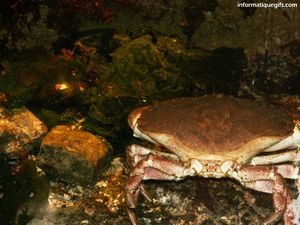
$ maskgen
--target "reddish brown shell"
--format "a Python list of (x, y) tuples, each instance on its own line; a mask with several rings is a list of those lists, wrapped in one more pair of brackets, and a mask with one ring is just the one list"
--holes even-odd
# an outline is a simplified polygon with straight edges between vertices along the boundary
[(149, 107), (144, 107), (137, 120), (138, 128), (141, 132), (163, 145), (178, 155), (184, 161), (190, 158), (197, 158), (203, 160), (221, 160), (232, 159), (239, 160), (243, 162), (259, 152), (293, 133), (294, 124), (292, 120), (285, 111), (274, 106), (265, 103), (225, 96), (221, 97), (212, 95), (200, 97), (175, 99), (161, 102)]

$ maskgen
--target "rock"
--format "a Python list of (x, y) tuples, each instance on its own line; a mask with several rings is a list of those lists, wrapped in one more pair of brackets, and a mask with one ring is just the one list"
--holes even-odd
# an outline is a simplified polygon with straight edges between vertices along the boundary
[(106, 164), (105, 162), (109, 159), (110, 154), (112, 151), (110, 144), (106, 140), (101, 137), (97, 136), (85, 131), (73, 130), (68, 126), (64, 126), (60, 125), (53, 128), (45, 137), (42, 142), (40, 150), (37, 159), (38, 163), (51, 178), (57, 178), (69, 183), (89, 184), (97, 177)]
[[(218, 7), (211, 11), (204, 12), (204, 21), (196, 28), (189, 41), (196, 47), (211, 50), (221, 47), (235, 48), (240, 47), (244, 48), (246, 52), (249, 56), (259, 52), (263, 52), (266, 50), (270, 53), (279, 47), (279, 45), (285, 45), (295, 40), (293, 36), (287, 34), (293, 34), (299, 29), (298, 25), (295, 21), (299, 21), (300, 14), (298, 12), (297, 7), (293, 8), (282, 8), (286, 16), (282, 16), (282, 12), (277, 10), (272, 10), (268, 12), (263, 8), (256, 8), (254, 12), (246, 15), (244, 10), (249, 8), (234, 7), (230, 4), (236, 4), (236, 1), (218, 0)], [(285, 25), (289, 23), (289, 27)], [(271, 21), (277, 21), (274, 23)]]
[(59, 181), (50, 181), (51, 186), (48, 201), (48, 205), (44, 210), (37, 213), (27, 225), (60, 225), (64, 224), (69, 225), (78, 225), (82, 224), (97, 225), (110, 225), (115, 224), (128, 225), (132, 225), (128, 217), (125, 205), (124, 190), (125, 183), (127, 179), (125, 168), (126, 159), (122, 157), (115, 157), (111, 162), (109, 168), (103, 172), (95, 185), (90, 185), (83, 187), (80, 185), (69, 184)]
[(17, 158), (18, 159), (23, 158), (30, 153), (32, 153), (39, 145), (43, 136), (47, 131), (47, 127), (32, 113), (28, 109), (24, 107), (17, 109), (10, 110), (0, 107), (0, 151), (5, 154), (7, 158), (13, 159)]
[(37, 213), (43, 212), (44, 209), (47, 204), (49, 189), (49, 184), (48, 179), (43, 171), (37, 167), (34, 161), (30, 159), (25, 159), (18, 167), (17, 174), (13, 175), (10, 172), (8, 163), (2, 160), (1, 159), (0, 165), (1, 169), (0, 176), (0, 188), (1, 192), (0, 205), (0, 224), (12, 225), (13, 224), (19, 225), (24, 224), (28, 221)]
[[(50, 188), (48, 179), (45, 173), (39, 168), (35, 164), (34, 160), (26, 159), (22, 164), (16, 176), (17, 186), (18, 187), (17, 192), (15, 196), (20, 202), (16, 212), (16, 219), (15, 217), (16, 224), (24, 224), (27, 222), (36, 214), (44, 211), (46, 207), (48, 202), (49, 188)], [(11, 194), (9, 191), (7, 194)]]

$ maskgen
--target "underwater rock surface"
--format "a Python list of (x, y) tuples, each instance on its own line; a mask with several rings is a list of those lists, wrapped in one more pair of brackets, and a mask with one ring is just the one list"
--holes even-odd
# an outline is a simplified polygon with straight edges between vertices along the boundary
[(86, 184), (92, 181), (94, 177), (99, 173), (112, 150), (109, 143), (102, 138), (85, 131), (74, 130), (70, 127), (61, 125), (54, 128), (46, 135), (42, 142), (40, 151), (37, 157), (38, 164), (44, 169), (48, 176), (57, 178), (69, 183), (79, 183)]
[(13, 159), (20, 159), (26, 156), (34, 150), (36, 146), (38, 146), (43, 136), (47, 131), (47, 127), (31, 112), (27, 108), (23, 107), (18, 109), (10, 110), (0, 107), (0, 151), (6, 155), (6, 157)]

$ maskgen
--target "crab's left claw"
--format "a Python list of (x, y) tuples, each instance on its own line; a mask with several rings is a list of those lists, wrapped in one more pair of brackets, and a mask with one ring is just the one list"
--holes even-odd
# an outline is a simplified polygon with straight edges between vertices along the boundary
[(126, 198), (127, 206), (130, 208), (135, 208), (137, 204), (137, 202), (140, 191), (139, 185), (142, 180), (142, 177), (137, 175), (133, 176), (131, 176), (129, 177), (125, 188)]
[(138, 224), (138, 220), (135, 213), (135, 210), (137, 203), (138, 198), (140, 191), (139, 185), (141, 181), (141, 177), (139, 176), (130, 176), (128, 180), (125, 188), (126, 200), (126, 206), (128, 214), (130, 220), (133, 225), (137, 225)]
[[(187, 167), (183, 164), (177, 160), (177, 158), (169, 154), (163, 155), (150, 154), (146, 154), (143, 158), (140, 154), (139, 159), (141, 160), (136, 163), (137, 164), (133, 163), (134, 167), (127, 181), (125, 188), (127, 205), (128, 209), (128, 213), (132, 224), (137, 224), (136, 215), (135, 217), (134, 208), (136, 208), (139, 194), (142, 193), (146, 199), (151, 201), (151, 197), (150, 197), (141, 181), (145, 180), (181, 180), (188, 176), (194, 175), (195, 171), (191, 168)], [(128, 151), (132, 150), (134, 148), (129, 148)], [(132, 155), (129, 151), (128, 156)]]

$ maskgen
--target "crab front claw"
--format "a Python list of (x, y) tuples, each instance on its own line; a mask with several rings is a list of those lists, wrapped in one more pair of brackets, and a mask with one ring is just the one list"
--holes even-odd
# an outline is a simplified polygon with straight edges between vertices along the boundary
[(140, 193), (140, 183), (142, 179), (142, 176), (136, 175), (134, 176), (130, 176), (127, 182), (127, 184), (125, 188), (126, 195), (126, 199), (127, 205), (129, 208), (135, 208), (137, 204), (138, 197)]
[[(191, 169), (186, 167), (179, 161), (178, 161), (177, 157), (171, 154), (152, 151), (148, 151), (149, 154), (142, 154), (138, 156), (139, 161), (137, 163), (133, 163), (134, 167), (128, 179), (127, 183), (125, 187), (126, 199), (128, 209), (128, 213), (132, 224), (137, 224), (137, 220), (134, 212), (134, 208), (136, 208), (138, 199), (140, 192), (147, 200), (151, 201), (151, 197), (150, 197), (141, 181), (145, 180), (181, 180), (188, 176), (195, 176), (195, 171)], [(137, 145), (131, 145), (127, 150), (127, 157), (129, 162), (134, 162), (136, 161), (129, 157), (133, 155), (132, 151), (136, 152)], [(147, 148), (140, 147), (141, 152), (146, 153)]]
[(280, 174), (286, 175), (288, 174), (283, 173), (283, 169), (275, 166), (271, 167), (265, 166), (244, 166), (239, 168), (237, 174), (232, 177), (242, 183), (245, 187), (262, 192), (273, 194), (273, 204), (276, 211), (262, 224), (273, 224), (277, 222), (283, 215), (285, 225), (295, 225), (294, 220), (294, 212), (292, 204), (292, 196), (286, 185), (282, 175)]
[[(126, 193), (126, 198), (127, 206), (131, 208), (135, 208), (137, 204), (138, 198), (140, 193), (149, 201), (151, 202), (152, 201), (152, 197), (151, 196), (146, 189), (144, 185), (144, 184), (140, 183), (142, 182), (135, 179), (135, 178), (139, 179), (143, 177), (141, 176), (132, 176), (131, 178), (130, 176), (125, 189)], [(139, 185), (136, 187), (134, 186)], [(133, 185), (133, 186), (130, 185), (134, 184)]]
[[(135, 210), (137, 203), (137, 202), (140, 192), (144, 193), (143, 192), (142, 189), (144, 189), (144, 185), (143, 184), (139, 184), (137, 189), (135, 190), (130, 189), (130, 184), (129, 182), (133, 182), (131, 184), (135, 184), (136, 180), (132, 180), (130, 181), (128, 180), (125, 190), (126, 196), (127, 210), (130, 220), (133, 225), (137, 225), (138, 224), (138, 220), (136, 216), (134, 208)], [(147, 194), (143, 194), (146, 198), (147, 199), (151, 201), (151, 199), (149, 195)]]

